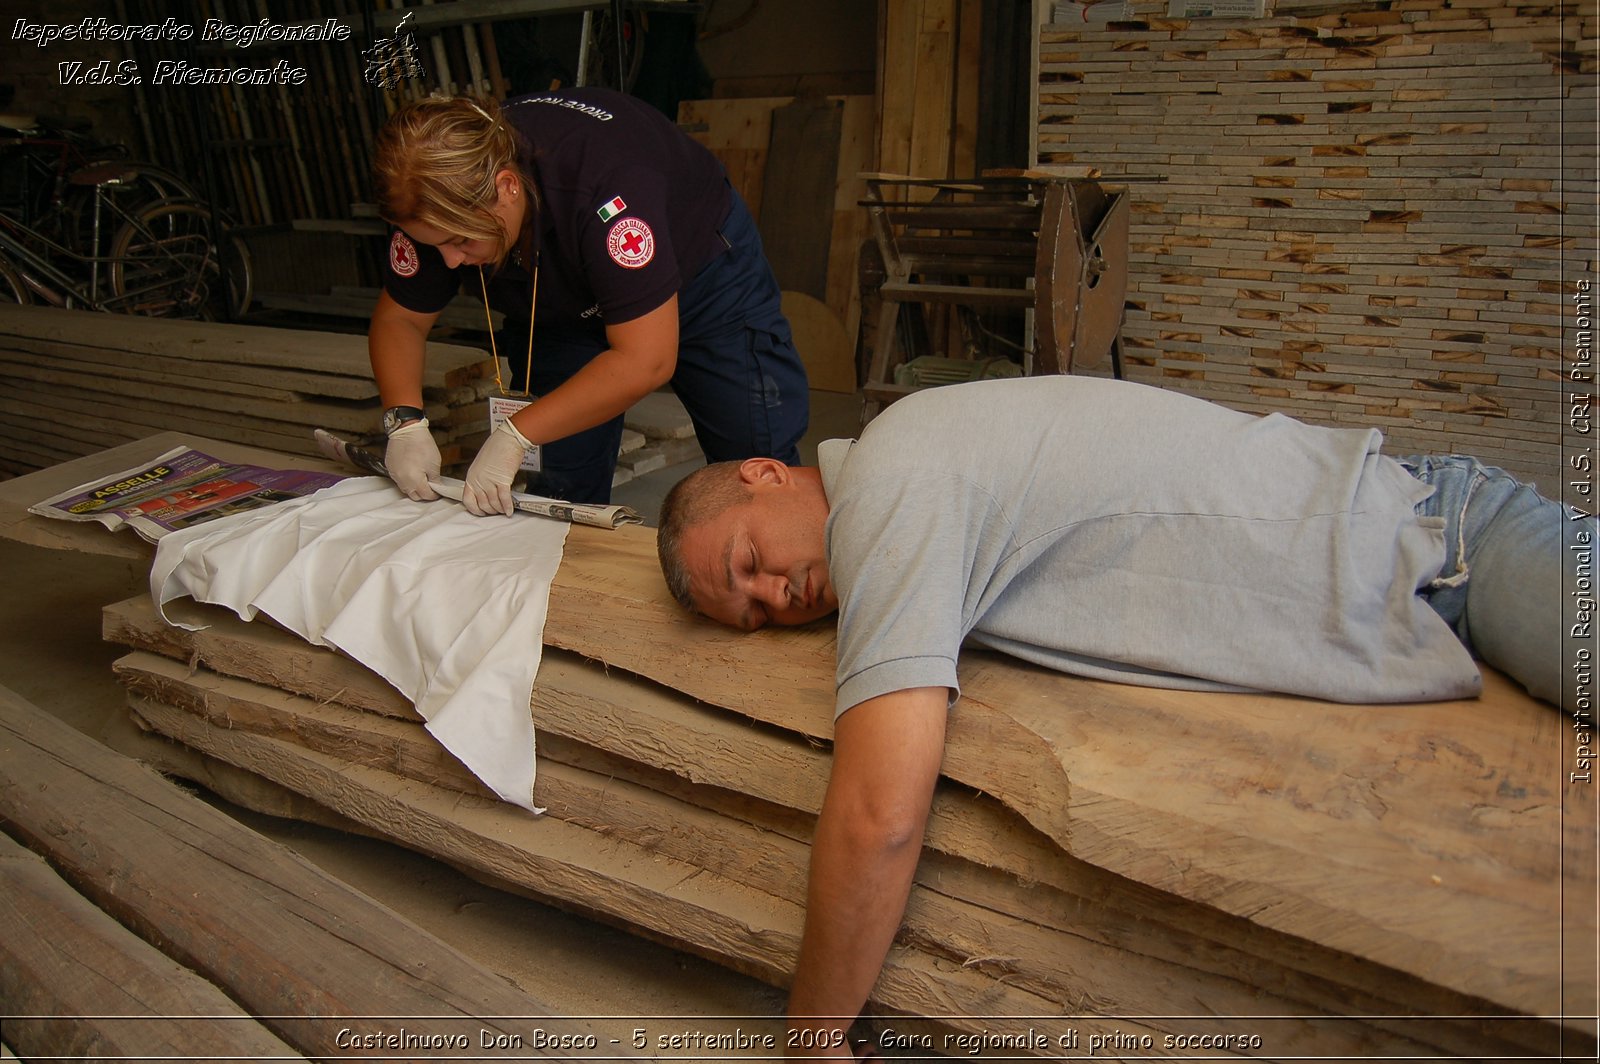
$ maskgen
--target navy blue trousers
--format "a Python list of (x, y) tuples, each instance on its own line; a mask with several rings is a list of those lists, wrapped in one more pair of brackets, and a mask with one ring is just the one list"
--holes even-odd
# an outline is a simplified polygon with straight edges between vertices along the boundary
[[(731, 209), (720, 231), (729, 248), (710, 262), (679, 294), (679, 347), (676, 369), (670, 383), (692, 419), (698, 441), (708, 463), (764, 456), (799, 465), (798, 446), (809, 421), (809, 392), (805, 371), (781, 308), (781, 296), (752, 216), (735, 190)], [(620, 417), (542, 447), (542, 470), (531, 479), (527, 491), (575, 502), (608, 503), (624, 419)], [(540, 327), (535, 334), (531, 385), (534, 395), (548, 394), (608, 347), (602, 326)], [(513, 366), (513, 389), (522, 389), (522, 366)], [(518, 342), (508, 337), (501, 350), (512, 350), (526, 342), (526, 332)]]

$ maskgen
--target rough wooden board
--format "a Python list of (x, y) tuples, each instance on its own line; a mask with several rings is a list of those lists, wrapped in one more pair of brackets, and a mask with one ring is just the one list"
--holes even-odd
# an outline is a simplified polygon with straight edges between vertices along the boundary
[[(915, 55), (908, 88), (914, 95), (909, 171), (914, 177), (953, 177), (953, 139), (957, 124), (955, 94), (958, 28), (957, 0), (914, 0), (911, 25), (900, 24), (916, 35)], [(895, 0), (889, 0), (890, 18), (894, 19)], [(886, 82), (894, 72), (885, 72)]]
[(250, 424), (228, 424), (224, 415), (212, 413), (189, 416), (192, 412), (117, 400), (110, 395), (47, 390), (0, 376), (0, 419), (15, 425), (15, 438), (62, 449), (76, 458), (158, 432), (188, 430), (224, 432), (238, 441), (292, 456), (296, 449), (311, 442), (311, 430), (282, 424), (267, 428), (257, 422)]
[(540, 817), (500, 801), (427, 786), (375, 767), (307, 749), (295, 742), (212, 725), (184, 710), (133, 695), (129, 703), (142, 722), (161, 734), (309, 797), (387, 838), (589, 914), (624, 913), (636, 926), (680, 939), (695, 952), (770, 981), (788, 967), (799, 929), (800, 912), (761, 892), (548, 816)]
[[(1489, 670), (1479, 700), (1392, 707), (1348, 707), (1280, 697), (1199, 695), (1061, 680), (989, 654), (963, 657), (964, 689), (1053, 739), (1080, 802), (1093, 794), (1094, 816), (1077, 815), (1072, 851), (1099, 865), (1114, 851), (1117, 869), (1144, 883), (1183, 894), (1359, 956), (1372, 957), (1446, 986), (1534, 1013), (1554, 1012), (1561, 993), (1561, 897), (1564, 890), (1593, 890), (1593, 863), (1567, 859), (1563, 830), (1594, 838), (1594, 810), (1573, 802), (1564, 815), (1562, 777), (1552, 770), (1568, 721)], [(1182, 871), (1173, 868), (1173, 834), (1184, 839)], [(1128, 720), (1137, 705), (1140, 730), (1130, 735)], [(1070, 693), (1073, 712), (1061, 715), (1062, 696)]]
[[(1378, 940), (1373, 957), (1394, 959), (1394, 967), (1433, 973), (1465, 950), (1481, 950), (1440, 981), (1464, 991), (1481, 984), (1487, 997), (1529, 958), (1496, 953), (1542, 912), (1537, 883), (1523, 906), (1526, 917), (1469, 937), (1436, 950), (1414, 948), (1413, 917), (1424, 932), (1440, 921), (1423, 910), (1447, 896), (1464, 896), (1453, 866), (1437, 885), (1403, 859), (1418, 845), (1368, 811), (1366, 825), (1345, 789), (1402, 770), (1430, 789), (1426, 803), (1471, 811), (1474, 823), (1457, 831), (1487, 832), (1497, 820), (1514, 819), (1515, 797), (1490, 792), (1487, 805), (1453, 778), (1451, 736), (1462, 720), (1481, 721), (1492, 730), (1496, 711), (1553, 715), (1490, 677), (1491, 695), (1481, 702), (1424, 707), (1343, 707), (1263, 696), (1199, 696), (1096, 684), (1027, 671), (1008, 661), (1003, 667), (1029, 675), (1018, 713), (1036, 701), (1070, 737), (1072, 720), (1054, 720), (1054, 709), (1093, 697), (1107, 700), (1091, 719), (1106, 721), (1106, 750), (1066, 748), (1050, 753), (1072, 778), (1066, 845), (1133, 879), (1147, 876), (1170, 891), (1320, 942), (1350, 934), (1356, 953)], [(798, 730), (825, 734), (831, 714), (831, 633), (821, 628), (743, 636), (682, 617), (661, 588), (647, 534), (574, 530), (552, 597), (550, 638), (642, 674), (654, 670), (690, 694), (737, 686), (743, 692), (731, 701), (769, 703), (748, 681), (757, 675), (784, 689), (784, 705), (798, 704)], [(1214, 771), (1230, 763), (1231, 754), (1206, 767), (1190, 765), (1175, 784), (1163, 759), (1203, 758), (1207, 743), (1255, 720), (1271, 742), (1244, 761), (1257, 769), (1296, 765), (1294, 785), (1243, 806), (1264, 817), (1268, 838), (1257, 842), (1234, 810), (1238, 776), (1219, 790)], [(1434, 751), (1412, 745), (1413, 758), (1357, 765), (1338, 730), (1373, 721), (1436, 721)], [(1355, 869), (1363, 876), (1387, 877), (1390, 889), (1368, 894), (1344, 889), (1342, 856), (1318, 844), (1331, 826), (1355, 841), (1357, 860), (1380, 865)], [(1147, 707), (1165, 701), (1180, 730), (1130, 737), (1129, 721), (1145, 721)], [(1166, 793), (1194, 796), (1178, 813), (1186, 832), (1165, 831), (1171, 817), (1154, 804)], [(1460, 864), (1461, 870), (1522, 890), (1512, 871)], [(1528, 1000), (1549, 995), (1551, 979), (1543, 972), (1523, 992)], [(1310, 713), (1323, 723), (1314, 742), (1297, 737)], [(963, 681), (972, 704), (983, 702), (985, 678)], [(1183, 849), (1216, 845), (1195, 864)], [(1506, 760), (1497, 747), (1481, 757), (1491, 766)], [(1538, 751), (1524, 745), (1520, 757), (1535, 757)], [(1121, 776), (1121, 790), (1104, 773)]]
[(847, 334), (853, 338), (858, 334), (861, 312), (861, 288), (859, 270), (859, 249), (869, 237), (869, 220), (859, 205), (867, 187), (860, 175), (874, 168), (874, 105), (870, 96), (845, 96), (832, 229), (832, 253), (830, 257), (826, 303), (843, 322)]
[(799, 97), (771, 113), (771, 138), (767, 157), (781, 162), (764, 176), (761, 240), (781, 289), (802, 293), (820, 301), (826, 299), (832, 205), (840, 150), (843, 102), (816, 97)]
[[(834, 176), (825, 301), (853, 341), (858, 331), (860, 312), (860, 288), (857, 273), (858, 251), (867, 234), (867, 218), (857, 205), (866, 189), (858, 174), (874, 167), (874, 97), (861, 95), (827, 96), (828, 102), (843, 107), (837, 167)], [(687, 101), (680, 103), (680, 123), (690, 135), (713, 151), (724, 164), (735, 187), (742, 193), (756, 219), (761, 218), (773, 112), (793, 102), (793, 97), (746, 98)]]
[[(748, 720), (622, 673), (614, 673), (555, 648), (545, 648), (530, 707), (543, 752), (557, 735), (712, 788), (813, 816), (820, 810), (830, 761), (825, 746)], [(420, 720), (411, 704), (372, 671), (328, 649), (315, 647), (266, 622), (244, 623), (227, 611), (182, 600), (167, 605), (167, 614), (182, 623), (207, 626), (194, 633), (163, 624), (148, 597), (141, 596), (104, 608), (104, 639), (310, 698), (401, 719)], [(953, 786), (936, 793), (926, 844), (936, 850), (1008, 872), (1026, 881), (1065, 885), (1064, 857), (1056, 846), (994, 800)]]
[[(1362, 707), (1267, 695), (1201, 695), (1079, 680), (993, 656), (966, 654), (962, 664), (963, 698), (951, 715), (944, 772), (1001, 800), (1075, 855), (1143, 883), (1523, 1011), (1558, 1011), (1561, 880), (1551, 873), (1561, 860), (1559, 779), (1549, 769), (1561, 743), (1561, 716), (1491, 674), (1481, 700), (1413, 706)], [(685, 616), (667, 594), (657, 571), (651, 529), (592, 535), (575, 528), (551, 593), (545, 641), (638, 673), (697, 698), (821, 738), (831, 731), (834, 634), (828, 625), (744, 634)]]
[(757, 97), (742, 99), (685, 100), (679, 104), (679, 124), (691, 138), (708, 148), (723, 164), (730, 182), (745, 201), (753, 217), (759, 222), (762, 214), (762, 192), (771, 132), (771, 113), (776, 107), (788, 102), (788, 98)]
[(79, 523), (50, 519), (27, 513), (28, 507), (77, 485), (141, 464), (177, 446), (190, 447), (225, 461), (276, 468), (294, 468), (352, 475), (358, 471), (332, 463), (319, 456), (295, 456), (182, 432), (162, 432), (22, 476), (0, 482), (0, 535), (17, 541), (55, 549), (76, 550), (119, 557), (151, 558), (155, 548), (129, 531), (111, 533), (97, 523)]
[[(694, 697), (804, 735), (826, 740), (832, 734), (834, 637), (830, 623), (746, 634), (687, 614), (668, 595), (655, 558), (654, 529), (618, 529), (603, 537), (569, 535), (564, 561), (553, 582), (545, 632), (545, 643), (606, 661)], [(970, 713), (952, 715), (943, 770), (948, 777), (1000, 798), (1043, 832), (1059, 841), (1070, 833), (1066, 782), (1046, 741), (982, 703)]]
[(233, 998), (290, 1044), (322, 1056), (341, 1030), (382, 1030), (384, 1016), (431, 1016), (439, 1031), (476, 1034), (482, 1028), (530, 1037), (540, 1027), (587, 1031), (579, 1021), (507, 1019), (549, 1014), (549, 1010), (430, 934), (156, 776), (0, 688), (0, 817), (9, 832), (49, 859), (82, 893), (181, 963), (228, 989)]
[[(217, 390), (253, 389), (273, 390), (294, 395), (311, 395), (350, 400), (373, 399), (378, 395), (376, 382), (346, 375), (282, 369), (266, 366), (240, 365), (210, 360), (204, 371), (206, 385)], [(5, 347), (14, 351), (92, 366), (119, 366), (168, 379), (194, 381), (195, 361), (145, 352), (134, 356), (116, 349), (9, 336), (4, 341)], [(224, 389), (224, 382), (234, 387)]]
[[(1435, 734), (1447, 738), (1462, 720), (1483, 720), (1502, 702), (1531, 720), (1554, 723), (1556, 715), (1491, 680), (1491, 696), (1483, 702), (1377, 711), (1255, 696), (1203, 697), (1087, 683), (1042, 675), (1015, 700), (1017, 713), (1042, 699), (1048, 712), (1051, 698), (1079, 700), (1094, 692), (1112, 750), (1127, 742), (1126, 720), (1143, 720), (1151, 702), (1169, 701), (1176, 732), (1163, 732), (1163, 748), (1181, 749), (1184, 734), (1228, 734), (1230, 714), (1245, 721), (1258, 714), (1267, 735), (1308, 732), (1301, 724), (1310, 705), (1332, 736), (1324, 750), (1308, 749), (1302, 737), (1298, 756), (1268, 747), (1250, 754), (1249, 764), (1307, 763), (1325, 792), (1307, 799), (1304, 788), (1260, 800), (1279, 837), (1254, 841), (1236, 837), (1247, 828), (1221, 815), (1234, 804), (1218, 802), (1214, 783), (1176, 781), (1163, 768), (1160, 787), (1152, 787), (1147, 776), (1114, 759), (1100, 765), (1080, 750), (1067, 777), (1079, 786), (1109, 765), (1118, 765), (1137, 801), (1111, 791), (1112, 781), (1096, 780), (1104, 795), (1080, 808), (1064, 839), (1069, 849), (1113, 870), (1262, 921), (1319, 940), (1339, 934), (1385, 939), (1383, 928), (1410, 924), (1409, 908), (1465, 890), (1489, 889), (1458, 882), (1455, 868), (1419, 873), (1414, 866), (1415, 842), (1383, 824), (1333, 823), (1350, 834), (1362, 859), (1391, 870), (1364, 873), (1384, 877), (1399, 900), (1353, 896), (1334, 881), (1317, 882), (1302, 854), (1329, 830), (1316, 812), (1347, 817), (1355, 807), (1337, 788), (1355, 786), (1331, 766), (1354, 764), (1339, 730), (1372, 721), (1433, 720)], [(696, 696), (735, 686), (745, 693), (734, 699), (711, 697), (709, 701), (744, 701), (741, 712), (768, 713), (758, 692), (749, 692), (748, 676), (769, 674), (773, 660), (795, 663), (784, 704), (789, 707), (811, 706), (780, 723), (800, 731), (825, 737), (831, 713), (831, 637), (819, 629), (743, 636), (682, 617), (659, 586), (648, 535), (575, 529), (552, 597), (550, 642), (607, 659)], [(1168, 856), (1174, 843), (1161, 828), (1165, 815), (1139, 816), (1140, 803), (1156, 802), (1160, 795), (1182, 793), (1195, 801), (1181, 813), (1192, 819), (1197, 809), (1215, 820), (1209, 837), (1235, 862), (1253, 846), (1260, 856), (1247, 874), (1209, 867), (1206, 858), (1189, 874)], [(1483, 837), (1509, 801), (1491, 792), (1431, 804), (1477, 811), (1478, 823), (1458, 829), (1456, 848), (1478, 845), (1472, 831)], [(1424, 971), (1450, 966), (1454, 948), (1441, 953), (1405, 946), (1414, 930), (1404, 925), (1388, 945), (1378, 944), (1377, 958), (1405, 951), (1404, 964), (1420, 965)], [(1545, 886), (1543, 902), (1536, 883), (1519, 919), (1496, 923), (1496, 933), (1516, 946), (1517, 935), (1536, 934), (1553, 886)], [(1461, 966), (1473, 972), (1516, 971), (1529, 954), (1521, 949), (1497, 950), (1490, 934), (1481, 947), (1494, 964)], [(1353, 908), (1394, 906), (1369, 928), (1339, 927), (1338, 914)], [(1433, 762), (1418, 765), (1419, 780), (1439, 772), (1449, 793), (1459, 793), (1464, 783), (1440, 766), (1439, 754)], [(1490, 997), (1507, 977), (1456, 972), (1466, 991), (1481, 982)], [(1280, 876), (1281, 897), (1264, 900), (1262, 877)], [(1550, 992), (1549, 980), (1526, 982), (1525, 999)], [(601, 593), (618, 602), (622, 609), (596, 610), (591, 595)], [(968, 701), (977, 706), (983, 699), (982, 681), (966, 683)], [(1499, 877), (1516, 886), (1513, 868), (1490, 868), (1486, 875)], [(1356, 941), (1340, 946), (1360, 954), (1365, 945)], [(1440, 925), (1442, 916), (1421, 919), (1421, 926)], [(1002, 786), (994, 792), (1014, 803), (1018, 800)], [(1489, 765), (1505, 761), (1496, 751), (1485, 758)], [(1144, 843), (1139, 832), (1162, 836)], [(1423, 884), (1430, 888), (1408, 903)], [(1426, 878), (1440, 873), (1439, 886)], [(1311, 808), (1293, 809), (1296, 800)], [(1089, 718), (1075, 714), (1068, 723)], [(964, 706), (954, 719), (968, 716)], [(1077, 795), (1085, 800), (1101, 791)], [(1361, 770), (1347, 773), (1360, 781)]]
[[(658, 706), (659, 701), (681, 702), (679, 697), (548, 649), (533, 703), (542, 757), (571, 762), (571, 754), (556, 750), (552, 732), (581, 737), (597, 745), (715, 787), (740, 787), (814, 813), (825, 776), (825, 754), (802, 744), (784, 743), (747, 725), (691, 730), (679, 716), (694, 715), (728, 723), (713, 707)], [(193, 635), (160, 628), (146, 599), (135, 599), (106, 608), (106, 636), (115, 642), (146, 646), (183, 661), (189, 658), (234, 674), (253, 674), (260, 680), (295, 688), (321, 703), (342, 702), (401, 717), (405, 707), (374, 676), (326, 652), (303, 646), (304, 660), (283, 660), (274, 643), (294, 654), (296, 639), (258, 624), (245, 625), (215, 609), (184, 608), (184, 620), (210, 622), (213, 627)], [(983, 903), (999, 911), (1039, 921), (1051, 884), (1075, 897), (1097, 897), (1098, 903), (1087, 912), (1062, 900), (1062, 927), (1104, 920), (1104, 906), (1133, 907), (1146, 929), (1176, 925), (1234, 950), (1243, 949), (1282, 964), (1286, 946), (1269, 935), (1252, 947), (1262, 931), (1244, 920), (1220, 921), (1215, 913), (1187, 906), (1170, 895), (1142, 899), (1143, 887), (1092, 885), (1094, 875), (1082, 863), (1059, 854), (1053, 865), (1041, 854), (1028, 866), (1011, 865), (1025, 880), (1040, 884), (1011, 902), (988, 892)], [(1341, 956), (1308, 961), (1318, 950), (1304, 943), (1290, 949), (1292, 964), (1342, 990), (1333, 998), (1351, 1000), (1352, 987), (1381, 988), (1389, 997), (1360, 1011), (1383, 1015), (1411, 1009), (1439, 1014), (1468, 1014), (1482, 1007)], [(936, 807), (927, 844), (986, 864), (1007, 865), (981, 846), (1015, 849), (1019, 826), (979, 822), (976, 832), (963, 830), (957, 816), (971, 805), (945, 792)], [(1282, 986), (1298, 977), (1280, 968), (1254, 973), (1256, 986)], [(969, 898), (971, 889), (948, 885), (955, 872), (943, 867), (936, 874), (947, 889)], [(798, 746), (799, 761), (783, 760), (784, 748)], [(728, 771), (727, 765), (750, 764), (751, 772)], [(768, 823), (765, 830), (785, 833), (785, 827)]]
[(782, 310), (791, 327), (795, 345), (804, 364), (809, 386), (814, 389), (847, 393), (856, 391), (855, 352), (855, 334), (847, 331), (838, 316), (822, 301), (802, 293), (785, 291), (782, 295)]
[[(1509, 1050), (1547, 1050), (1557, 1042), (1552, 1028), (1481, 1023), (1465, 1033), (1448, 1024), (1319, 1023), (1313, 1016), (1489, 1013), (1497, 1010), (1357, 961), (1320, 956), (1303, 944), (1255, 932), (1244, 921), (1228, 921), (1167, 895), (1150, 905), (1132, 885), (1069, 895), (959, 861), (935, 858), (921, 868), (902, 934), (923, 949), (1055, 1001), (1112, 1015), (1294, 1015), (1307, 1017), (1298, 1037), (1278, 1036), (1276, 1050), (1370, 1055), (1380, 1043), (1386, 1053), (1483, 1050), (1492, 1041)], [(545, 743), (536, 798), (555, 818), (695, 866), (797, 905), (804, 903), (805, 841), (669, 794), (616, 758), (585, 765)], [(153, 655), (135, 652), (118, 661), (117, 670), (145, 706), (156, 703), (193, 714), (217, 728), (285, 739), (309, 750), (492, 801), (491, 797), (416, 724), (290, 695), (272, 688), (189, 669)]]
[(6, 1014), (6, 1039), (31, 1059), (85, 1057), (106, 1059), (232, 1057), (302, 1059), (294, 1050), (239, 1009), (221, 990), (164, 955), (77, 894), (36, 855), (0, 834), (0, 989)]
[(642, 434), (648, 439), (685, 439), (694, 437), (694, 428), (688, 412), (675, 394), (665, 389), (650, 393), (633, 405), (625, 414), (625, 426)]
[(93, 393), (70, 394), (60, 391), (41, 391), (0, 377), (0, 413), (19, 425), (18, 433), (47, 437), (56, 429), (73, 436), (80, 456), (105, 446), (113, 446), (157, 432), (190, 430), (227, 435), (239, 443), (271, 449), (288, 456), (290, 461), (317, 451), (310, 427), (241, 419), (230, 423), (225, 412), (197, 411), (132, 400), (120, 402), (103, 393), (97, 399)]
[(278, 402), (294, 401), (300, 393), (265, 382), (236, 382), (231, 375), (210, 373), (202, 380), (196, 380), (191, 365), (174, 373), (162, 366), (157, 356), (144, 356), (136, 362), (119, 352), (57, 344), (45, 345), (55, 350), (43, 351), (24, 348), (21, 343), (0, 337), (0, 359), (9, 367), (72, 373), (92, 381), (104, 381), (107, 389), (132, 384), (144, 387), (163, 387), (170, 396), (174, 389), (191, 389), (199, 398), (195, 401), (215, 403), (225, 401), (225, 397), (246, 396)]
[[(310, 434), (307, 425), (347, 434), (378, 431), (381, 409), (375, 399), (365, 404), (293, 397), (283, 400), (251, 395), (226, 395), (184, 386), (176, 382), (140, 382), (120, 380), (58, 364), (35, 365), (0, 355), (0, 380), (21, 396), (29, 394), (52, 396), (58, 408), (80, 412), (82, 417), (99, 416), (103, 406), (120, 407), (169, 423), (196, 422), (198, 431), (210, 431), (205, 422), (225, 424), (231, 418), (261, 430)], [(441, 403), (427, 403), (425, 412), (430, 419), (445, 420), (451, 412)]]
[[(787, 979), (798, 944), (800, 909), (687, 864), (550, 817), (536, 818), (503, 803), (429, 788), (376, 769), (311, 751), (290, 742), (212, 726), (183, 711), (148, 699), (132, 699), (133, 710), (163, 734), (327, 803), (337, 812), (361, 822), (391, 840), (433, 854), (494, 883), (604, 919), (610, 919), (680, 947), (781, 986)], [(1160, 1037), (1159, 1031), (1136, 1020), (1105, 1021), (1075, 1018), (1069, 1023), (1039, 1019), (1061, 1013), (1058, 1005), (967, 966), (931, 956), (911, 946), (893, 947), (873, 997), (887, 1009), (938, 1018), (955, 1029), (1024, 1032), (1029, 1028), (1110, 1032), (1115, 1026)]]
[[(0, 306), (0, 335), (194, 360), (199, 374), (209, 362), (311, 371), (367, 379), (372, 375), (364, 336), (179, 320), (171, 320), (6, 304)], [(492, 373), (492, 366), (483, 350), (438, 342), (427, 344), (424, 384), (433, 387), (455, 387)]]

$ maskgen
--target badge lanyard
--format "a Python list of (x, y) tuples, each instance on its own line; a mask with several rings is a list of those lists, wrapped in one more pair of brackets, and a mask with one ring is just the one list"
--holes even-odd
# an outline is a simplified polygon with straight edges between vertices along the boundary
[(508, 392), (503, 380), (487, 294), (486, 279), (482, 265), (479, 265), (480, 285), (494, 364), (497, 388), (502, 396), (513, 396), (527, 398), (532, 398), (531, 385), (531, 359), (533, 331), (539, 272), (539, 258), (537, 252), (532, 275), (532, 295), (530, 299), (530, 308), (524, 382), (524, 387), (519, 393)]
[[(496, 385), (500, 395), (490, 399), (490, 412), (491, 430), (498, 428), (501, 421), (509, 418), (532, 401), (531, 380), (532, 343), (539, 270), (539, 258), (537, 252), (533, 269), (524, 382), (524, 388), (517, 392), (508, 392), (503, 378), (487, 296), (487, 287), (483, 267), (479, 265), (480, 283), (495, 369)], [(532, 446), (524, 456), (520, 467), (529, 472), (538, 472), (541, 468), (541, 446)]]

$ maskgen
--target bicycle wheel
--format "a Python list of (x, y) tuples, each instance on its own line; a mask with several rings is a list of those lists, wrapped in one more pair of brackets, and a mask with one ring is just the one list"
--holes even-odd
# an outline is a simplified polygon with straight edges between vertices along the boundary
[(218, 250), (213, 240), (211, 215), (207, 209), (188, 201), (158, 201), (139, 210), (118, 232), (112, 246), (110, 270), (111, 309), (134, 314), (179, 317), (206, 317), (213, 313), (212, 299), (226, 292)]
[(10, 261), (3, 256), (0, 256), (0, 304), (27, 305), (32, 302), (31, 294), (19, 273)]
[(221, 301), (220, 311), (215, 316), (228, 319), (241, 318), (246, 314), (253, 300), (253, 259), (247, 242), (241, 237), (225, 229), (220, 248), (220, 264), (224, 281), (218, 296), (212, 300), (214, 307)]

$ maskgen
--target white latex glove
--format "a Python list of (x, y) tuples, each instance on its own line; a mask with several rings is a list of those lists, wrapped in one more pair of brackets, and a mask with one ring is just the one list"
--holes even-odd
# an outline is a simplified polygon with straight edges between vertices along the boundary
[(403, 425), (388, 437), (384, 458), (384, 463), (397, 487), (412, 500), (435, 500), (438, 496), (428, 481), (439, 476), (441, 468), (441, 454), (428, 428), (426, 417)]
[(502, 423), (483, 445), (469, 468), (463, 488), (461, 501), (471, 514), (481, 516), (497, 513), (509, 516), (514, 512), (511, 485), (531, 444), (508, 419)]

